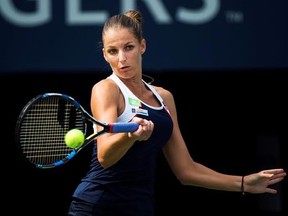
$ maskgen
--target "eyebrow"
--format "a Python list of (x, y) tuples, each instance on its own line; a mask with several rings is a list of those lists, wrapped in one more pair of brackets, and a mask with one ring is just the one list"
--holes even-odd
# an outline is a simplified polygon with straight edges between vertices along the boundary
[[(126, 43), (125, 42), (124, 47), (128, 45), (132, 44), (134, 43), (130, 41)], [(107, 46), (107, 48), (111, 49), (112, 48), (116, 48), (116, 46)]]

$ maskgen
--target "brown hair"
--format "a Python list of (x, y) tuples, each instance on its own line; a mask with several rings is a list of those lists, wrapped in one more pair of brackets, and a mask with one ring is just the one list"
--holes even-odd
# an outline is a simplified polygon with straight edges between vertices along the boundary
[(104, 40), (104, 36), (106, 31), (111, 28), (126, 28), (130, 30), (131, 32), (140, 43), (143, 38), (142, 31), (142, 23), (143, 19), (142, 14), (138, 11), (134, 10), (130, 10), (123, 14), (115, 15), (110, 18), (105, 22), (102, 32), (102, 41)]

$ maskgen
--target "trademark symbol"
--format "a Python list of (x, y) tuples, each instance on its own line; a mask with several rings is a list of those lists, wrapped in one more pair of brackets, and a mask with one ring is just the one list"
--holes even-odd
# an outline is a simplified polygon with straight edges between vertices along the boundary
[(244, 20), (244, 16), (242, 12), (240, 11), (226, 11), (225, 17), (226, 15), (226, 21), (229, 23), (242, 23)]

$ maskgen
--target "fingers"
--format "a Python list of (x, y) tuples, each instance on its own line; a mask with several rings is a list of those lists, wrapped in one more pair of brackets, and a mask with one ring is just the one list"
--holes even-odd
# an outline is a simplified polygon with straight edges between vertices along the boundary
[(283, 169), (273, 169), (269, 170), (265, 170), (260, 172), (260, 175), (265, 178), (268, 178), (269, 180), (269, 184), (274, 184), (279, 182), (283, 180), (286, 175), (286, 174)]
[(154, 127), (154, 123), (151, 121), (144, 119), (141, 124), (140, 126), (142, 130), (140, 134), (141, 138), (141, 140), (145, 140), (149, 139), (153, 131)]
[(267, 183), (270, 185), (272, 185), (282, 181), (284, 178), (285, 177), (280, 177), (278, 178), (272, 179)]
[[(271, 170), (266, 170), (261, 172), (262, 176), (268, 178), (267, 186), (269, 185), (273, 185), (278, 183), (282, 181), (286, 175), (286, 174), (283, 169), (273, 169)], [(277, 190), (273, 188), (266, 187), (266, 191), (267, 193), (276, 194), (277, 192)]]
[(264, 170), (260, 172), (260, 175), (265, 178), (268, 178), (270, 182), (269, 184), (274, 184), (279, 182), (283, 180), (286, 175), (286, 174), (283, 169), (272, 169), (268, 170)]
[(154, 129), (154, 123), (152, 121), (144, 119), (138, 117), (134, 117), (132, 120), (133, 122), (137, 122), (139, 125), (139, 126), (138, 130), (132, 133), (129, 133), (128, 136), (131, 137), (133, 136), (137, 138), (137, 140), (141, 141), (144, 140), (148, 140), (152, 134), (152, 133)]
[(265, 190), (266, 193), (276, 194), (277, 192), (277, 190), (272, 188), (266, 188), (266, 192)]
[(267, 174), (282, 174), (286, 175), (285, 171), (282, 169), (271, 169), (267, 170), (263, 170), (262, 173)]

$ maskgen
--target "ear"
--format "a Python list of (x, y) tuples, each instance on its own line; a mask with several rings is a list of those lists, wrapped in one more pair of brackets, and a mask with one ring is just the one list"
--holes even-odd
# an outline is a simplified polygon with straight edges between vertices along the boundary
[(141, 51), (140, 49), (141, 54), (144, 54), (146, 50), (146, 40), (144, 39), (141, 40), (141, 46), (140, 44), (141, 48), (140, 46)]
[(109, 63), (107, 59), (106, 52), (105, 54), (105, 49), (103, 47), (102, 50), (103, 56), (107, 63), (108, 62)]

